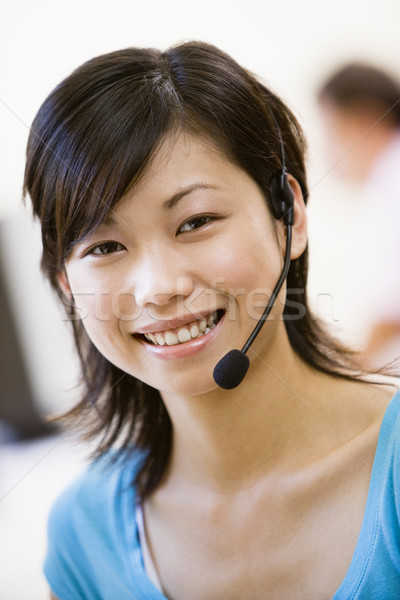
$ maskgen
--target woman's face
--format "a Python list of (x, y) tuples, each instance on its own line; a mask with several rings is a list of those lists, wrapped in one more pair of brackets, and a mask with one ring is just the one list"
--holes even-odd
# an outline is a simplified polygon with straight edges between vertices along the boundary
[[(107, 221), (83, 241), (76, 245), (66, 264), (66, 274), (60, 275), (60, 284), (72, 294), (87, 333), (100, 352), (116, 366), (162, 391), (194, 395), (206, 392), (216, 387), (211, 375), (215, 364), (229, 349), (242, 347), (263, 311), (282, 268), (285, 240), (285, 228), (270, 216), (264, 196), (254, 181), (213, 147), (195, 137), (182, 135), (165, 141), (142, 180), (111, 212)], [(282, 323), (278, 320), (283, 308), (282, 294), (272, 313), (274, 318), (265, 325), (257, 343), (258, 352), (267, 351)]]

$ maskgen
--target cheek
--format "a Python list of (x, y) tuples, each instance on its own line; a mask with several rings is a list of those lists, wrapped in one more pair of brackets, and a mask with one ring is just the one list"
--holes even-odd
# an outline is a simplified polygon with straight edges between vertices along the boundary
[(275, 286), (280, 274), (283, 262), (283, 255), (273, 232), (262, 238), (261, 235), (250, 242), (225, 245), (223, 251), (220, 249), (213, 254), (212, 259), (203, 264), (203, 272), (212, 274), (211, 287), (219, 290), (229, 297), (229, 312), (237, 315), (238, 310), (245, 310), (247, 315), (254, 319), (258, 319), (265, 307)]
[(110, 277), (103, 276), (101, 278), (73, 268), (67, 273), (76, 308), (76, 314), (81, 320), (84, 328), (89, 338), (99, 351), (112, 363), (123, 370), (130, 371), (132, 367), (132, 358), (140, 359), (140, 352), (137, 348), (137, 344), (133, 344), (129, 332), (133, 328), (132, 322), (140, 316), (141, 308), (136, 306), (132, 291), (120, 284), (116, 276)]
[(81, 321), (88, 335), (95, 345), (99, 348), (101, 338), (107, 336), (108, 331), (118, 326), (118, 297), (116, 300), (112, 288), (105, 282), (99, 282), (97, 278), (88, 276), (89, 275), (77, 269), (71, 268), (68, 272), (68, 278), (76, 310), (76, 315)]
[(83, 320), (88, 320), (93, 321), (98, 324), (115, 320), (134, 320), (137, 316), (137, 308), (132, 290), (126, 285), (121, 274), (113, 271), (109, 273), (102, 272), (101, 275), (96, 272), (92, 273), (87, 270), (78, 268), (74, 265), (67, 270), (69, 283), (78, 315)]
[(80, 307), (78, 313), (79, 314), (84, 328), (89, 338), (102, 355), (115, 365), (123, 370), (128, 370), (132, 365), (126, 361), (126, 353), (127, 343), (130, 343), (129, 337), (124, 329), (125, 325), (124, 318), (128, 319), (122, 311), (117, 299), (113, 294), (104, 292), (100, 293), (92, 293), (80, 298)]
[(111, 295), (103, 293), (89, 293), (76, 296), (77, 313), (90, 339), (101, 352), (104, 352), (104, 345), (109, 343), (109, 339), (116, 338), (115, 333), (118, 328), (118, 321), (115, 316), (112, 304)]
[(242, 269), (237, 269), (237, 276), (242, 281), (245, 292), (241, 301), (246, 313), (246, 316), (253, 320), (258, 320), (268, 303), (279, 277), (281, 268), (280, 257), (278, 253), (266, 253), (256, 259), (255, 256), (251, 264), (244, 265)]

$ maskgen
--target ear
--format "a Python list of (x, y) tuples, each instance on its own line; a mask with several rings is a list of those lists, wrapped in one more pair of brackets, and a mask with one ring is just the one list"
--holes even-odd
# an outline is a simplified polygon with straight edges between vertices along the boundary
[(72, 301), (73, 297), (68, 278), (65, 268), (62, 268), (57, 274), (57, 280), (60, 288), (65, 297)]
[(307, 245), (307, 219), (306, 208), (301, 188), (298, 182), (292, 175), (288, 174), (287, 178), (294, 195), (294, 223), (292, 227), (292, 236), (291, 259), (296, 259), (304, 252)]

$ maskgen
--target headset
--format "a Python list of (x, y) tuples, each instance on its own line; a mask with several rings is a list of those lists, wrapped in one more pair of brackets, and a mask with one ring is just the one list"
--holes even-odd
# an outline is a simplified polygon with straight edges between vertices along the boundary
[(282, 219), (286, 227), (286, 245), (284, 263), (282, 271), (264, 311), (255, 327), (241, 350), (233, 349), (223, 356), (214, 368), (213, 375), (215, 383), (223, 389), (232, 389), (238, 386), (243, 380), (248, 370), (250, 363), (247, 352), (257, 336), (268, 317), (283, 284), (287, 277), (290, 265), (292, 234), (292, 226), (294, 222), (294, 195), (288, 181), (283, 140), (280, 129), (274, 115), (273, 118), (280, 143), (282, 162), (282, 170), (272, 177), (269, 193), (273, 215), (278, 220)]

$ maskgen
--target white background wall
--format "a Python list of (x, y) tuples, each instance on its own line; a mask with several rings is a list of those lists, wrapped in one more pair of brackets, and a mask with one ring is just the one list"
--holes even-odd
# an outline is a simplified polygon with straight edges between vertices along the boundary
[[(310, 180), (312, 192), (310, 206), (311, 288), (314, 304), (329, 319), (344, 327), (357, 329), (361, 322), (347, 291), (351, 275), (353, 236), (358, 208), (356, 194), (335, 179), (335, 169), (323, 160), (323, 148), (314, 97), (319, 81), (337, 64), (348, 59), (365, 58), (400, 72), (400, 3), (396, 0), (277, 0), (273, 2), (265, 0), (204, 0), (198, 3), (187, 0), (115, 0), (105, 3), (100, 0), (3, 0), (0, 10), (0, 218), (6, 219), (8, 234), (2, 245), (1, 256), (8, 266), (12, 298), (17, 310), (20, 334), (39, 405), (44, 412), (57, 410), (75, 394), (67, 391), (73, 385), (75, 370), (68, 336), (61, 315), (39, 274), (38, 265), (40, 246), (38, 232), (21, 212), (21, 184), (23, 176), (24, 152), (30, 123), (44, 98), (56, 84), (82, 62), (98, 54), (131, 45), (164, 47), (184, 40), (199, 39), (216, 44), (270, 84), (294, 108), (310, 140)], [(35, 469), (29, 475), (30, 489), (17, 484), (3, 507), (3, 521), (13, 524), (10, 505), (22, 510), (25, 502), (30, 503), (30, 519), (26, 519), (23, 530), (9, 526), (9, 536), (3, 537), (0, 555), (13, 561), (0, 583), (0, 600), (38, 600), (45, 597), (45, 584), (40, 572), (44, 541), (42, 528), (50, 495), (54, 493), (52, 474), (55, 465), (45, 457), (45, 451), (35, 449), (40, 455), (42, 469), (49, 465), (47, 492), (44, 471), (35, 481)], [(31, 464), (16, 474), (12, 468), (0, 489), (7, 492), (27, 472)], [(58, 465), (68, 473), (68, 456), (58, 452)], [(28, 489), (43, 490), (42, 500), (39, 492), (26, 498)], [(18, 561), (18, 547), (25, 547), (22, 563)], [(14, 523), (21, 522), (17, 511)], [(14, 552), (8, 553), (10, 541)]]

